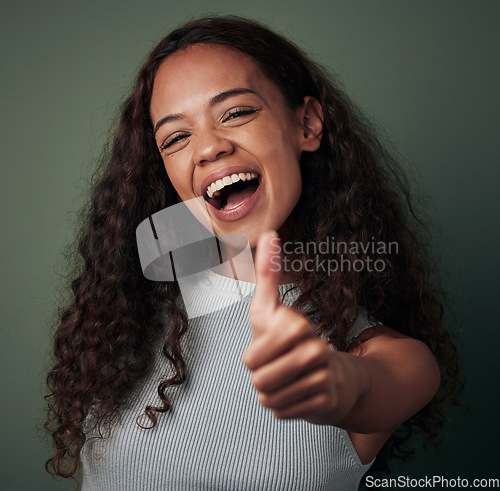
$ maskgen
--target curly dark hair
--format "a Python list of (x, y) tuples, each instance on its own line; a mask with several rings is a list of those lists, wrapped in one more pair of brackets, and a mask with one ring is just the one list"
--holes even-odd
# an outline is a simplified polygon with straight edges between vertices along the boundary
[[(430, 260), (428, 232), (412, 206), (407, 178), (342, 89), (295, 45), (256, 22), (232, 16), (194, 20), (172, 31), (155, 47), (140, 70), (132, 92), (124, 104), (111, 146), (105, 151), (90, 203), (83, 213), (81, 231), (77, 240), (79, 261), (71, 285), (71, 301), (61, 311), (54, 343), (55, 363), (47, 378), (49, 415), (46, 427), (52, 434), (56, 453), (45, 465), (50, 474), (73, 478), (80, 465), (80, 453), (85, 440), (84, 421), (92, 413), (100, 428), (109, 427), (121, 404), (152, 367), (154, 341), (163, 339), (163, 353), (172, 366), (174, 375), (160, 383), (158, 391), (163, 407), (147, 406), (145, 412), (154, 427), (160, 413), (170, 410), (168, 388), (185, 380), (186, 366), (179, 343), (188, 326), (186, 315), (178, 303), (179, 289), (175, 282), (157, 283), (143, 277), (137, 252), (135, 231), (138, 224), (156, 212), (177, 202), (177, 195), (167, 175), (155, 141), (149, 110), (155, 75), (164, 58), (195, 43), (217, 44), (241, 52), (252, 58), (265, 75), (280, 88), (291, 110), (300, 106), (307, 95), (319, 100), (324, 113), (324, 134), (318, 151), (301, 155), (303, 192), (287, 223), (297, 243), (319, 243), (329, 238), (349, 244), (398, 243), (397, 255), (371, 248), (345, 251), (348, 261), (382, 260), (385, 267), (372, 270), (303, 271), (296, 276), (300, 295), (293, 306), (309, 316), (339, 350), (346, 350), (353, 312), (361, 305), (385, 325), (427, 343), (441, 367), (442, 385), (433, 400), (399, 429), (386, 444), (376, 464), (380, 466), (391, 457), (412, 453), (405, 445), (418, 428), (433, 439), (445, 421), (445, 408), (456, 400), (458, 386), (456, 350), (443, 319), (443, 299), (436, 272)], [(315, 251), (306, 250), (293, 256), (300, 261), (315, 259)], [(169, 321), (165, 327), (165, 312)]]

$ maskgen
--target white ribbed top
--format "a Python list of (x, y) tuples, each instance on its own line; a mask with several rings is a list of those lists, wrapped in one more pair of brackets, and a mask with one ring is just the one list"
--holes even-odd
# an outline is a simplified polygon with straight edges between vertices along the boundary
[[(184, 343), (188, 374), (185, 384), (168, 389), (172, 407), (167, 413), (159, 414), (157, 424), (153, 429), (143, 430), (135, 422), (147, 405), (160, 405), (157, 389), (159, 382), (169, 374), (169, 364), (158, 347), (154, 368), (144, 383), (137, 387), (128, 403), (120, 408), (119, 417), (112, 426), (111, 433), (104, 438), (88, 438), (82, 450), (83, 478), (83, 491), (218, 490), (305, 490), (356, 490), (363, 475), (371, 465), (361, 463), (345, 430), (325, 425), (314, 425), (302, 420), (277, 420), (272, 413), (259, 405), (255, 390), (250, 381), (250, 373), (241, 361), (242, 352), (251, 343), (251, 330), (248, 320), (248, 311), (255, 285), (221, 276), (208, 271), (191, 278), (191, 300), (210, 306), (212, 313), (190, 320)], [(352, 337), (357, 336), (364, 329), (376, 324), (362, 309), (356, 321)], [(213, 307), (218, 301), (224, 306), (231, 295), (237, 302), (214, 313)], [(290, 305), (298, 294), (291, 292), (283, 302)], [(289, 289), (291, 285), (280, 285), (280, 294)], [(148, 424), (147, 418), (141, 417), (142, 424)]]

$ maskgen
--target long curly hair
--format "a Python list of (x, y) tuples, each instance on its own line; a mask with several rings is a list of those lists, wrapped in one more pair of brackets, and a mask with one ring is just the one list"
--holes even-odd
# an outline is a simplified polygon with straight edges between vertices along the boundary
[[(328, 270), (301, 268), (296, 281), (301, 294), (293, 306), (308, 316), (339, 350), (346, 350), (353, 312), (362, 305), (383, 324), (428, 344), (443, 371), (440, 391), (426, 407), (399, 428), (386, 445), (377, 460), (378, 467), (394, 456), (404, 457), (412, 451), (405, 445), (416, 430), (423, 430), (432, 439), (446, 420), (445, 408), (456, 401), (458, 384), (457, 353), (443, 318), (443, 299), (436, 272), (429, 258), (429, 233), (413, 209), (408, 183), (402, 171), (340, 87), (323, 70), (292, 43), (256, 22), (234, 17), (215, 17), (191, 21), (169, 33), (153, 50), (141, 68), (131, 94), (124, 103), (112, 142), (104, 153), (91, 199), (83, 214), (76, 255), (78, 259), (71, 284), (71, 300), (61, 309), (54, 342), (55, 363), (47, 378), (49, 413), (46, 428), (52, 435), (56, 454), (45, 463), (50, 474), (74, 478), (80, 463), (80, 453), (85, 440), (85, 420), (92, 414), (99, 428), (109, 428), (122, 403), (152, 366), (155, 342), (163, 341), (163, 354), (172, 366), (172, 376), (162, 381), (157, 390), (163, 405), (143, 408), (153, 427), (161, 413), (169, 410), (168, 388), (185, 380), (187, 370), (180, 342), (188, 327), (186, 315), (177, 301), (179, 289), (176, 283), (155, 283), (143, 277), (137, 252), (135, 231), (138, 224), (154, 213), (177, 202), (177, 195), (166, 173), (156, 144), (149, 110), (155, 74), (165, 57), (196, 43), (216, 44), (245, 53), (282, 92), (291, 109), (301, 106), (304, 96), (313, 96), (320, 102), (324, 116), (324, 131), (320, 150), (303, 154), (301, 161), (303, 192), (287, 223), (297, 243), (316, 244), (329, 240), (363, 247), (346, 247), (343, 264), (378, 264), (378, 268), (337, 268)], [(293, 260), (302, 263), (319, 259), (319, 251), (305, 247), (292, 250)], [(389, 255), (380, 244), (397, 243), (397, 250)], [(330, 250), (321, 260), (340, 260), (338, 252)]]

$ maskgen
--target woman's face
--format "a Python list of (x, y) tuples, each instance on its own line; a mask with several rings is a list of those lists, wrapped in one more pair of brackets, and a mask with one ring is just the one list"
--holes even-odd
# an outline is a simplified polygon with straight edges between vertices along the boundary
[(298, 201), (302, 186), (299, 162), (305, 144), (302, 112), (290, 110), (279, 88), (263, 75), (251, 58), (237, 51), (216, 45), (198, 44), (169, 56), (160, 66), (154, 82), (150, 111), (156, 139), (168, 175), (181, 200), (203, 197), (207, 203), (207, 208), (215, 233), (241, 234), (248, 238), (250, 247), (254, 247), (260, 234), (269, 229), (280, 230)]

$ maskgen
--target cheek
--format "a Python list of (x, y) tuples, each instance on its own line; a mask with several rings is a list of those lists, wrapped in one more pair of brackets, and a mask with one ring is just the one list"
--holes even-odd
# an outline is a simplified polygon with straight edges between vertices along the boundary
[(182, 166), (178, 166), (170, 162), (166, 163), (164, 159), (164, 167), (171, 183), (174, 188), (179, 196), (179, 201), (183, 201), (192, 197), (192, 177), (190, 173), (186, 171), (182, 171)]
[(300, 173), (300, 169), (298, 168), (291, 172), (290, 171), (289, 177), (290, 175), (288, 183), (287, 181), (290, 208), (293, 209), (296, 205), (299, 200), (302, 193), (302, 177)]
[(281, 170), (281, 192), (287, 196), (286, 201), (287, 214), (292, 212), (299, 200), (302, 193), (302, 176), (300, 166), (300, 153), (298, 156), (296, 153), (290, 152), (284, 164), (285, 168)]
[(281, 165), (290, 168), (290, 166), (298, 167), (302, 151), (298, 139), (298, 134), (294, 127), (289, 125), (285, 121), (280, 124), (277, 122), (274, 127), (272, 133), (270, 130), (266, 144), (267, 150), (273, 154), (273, 160)]
[(270, 162), (269, 170), (282, 186), (279, 187), (285, 187), (289, 193), (294, 195), (298, 193), (300, 195), (302, 187), (302, 178), (300, 166), (300, 160), (301, 152), (288, 142), (282, 145), (271, 148), (266, 161)]

